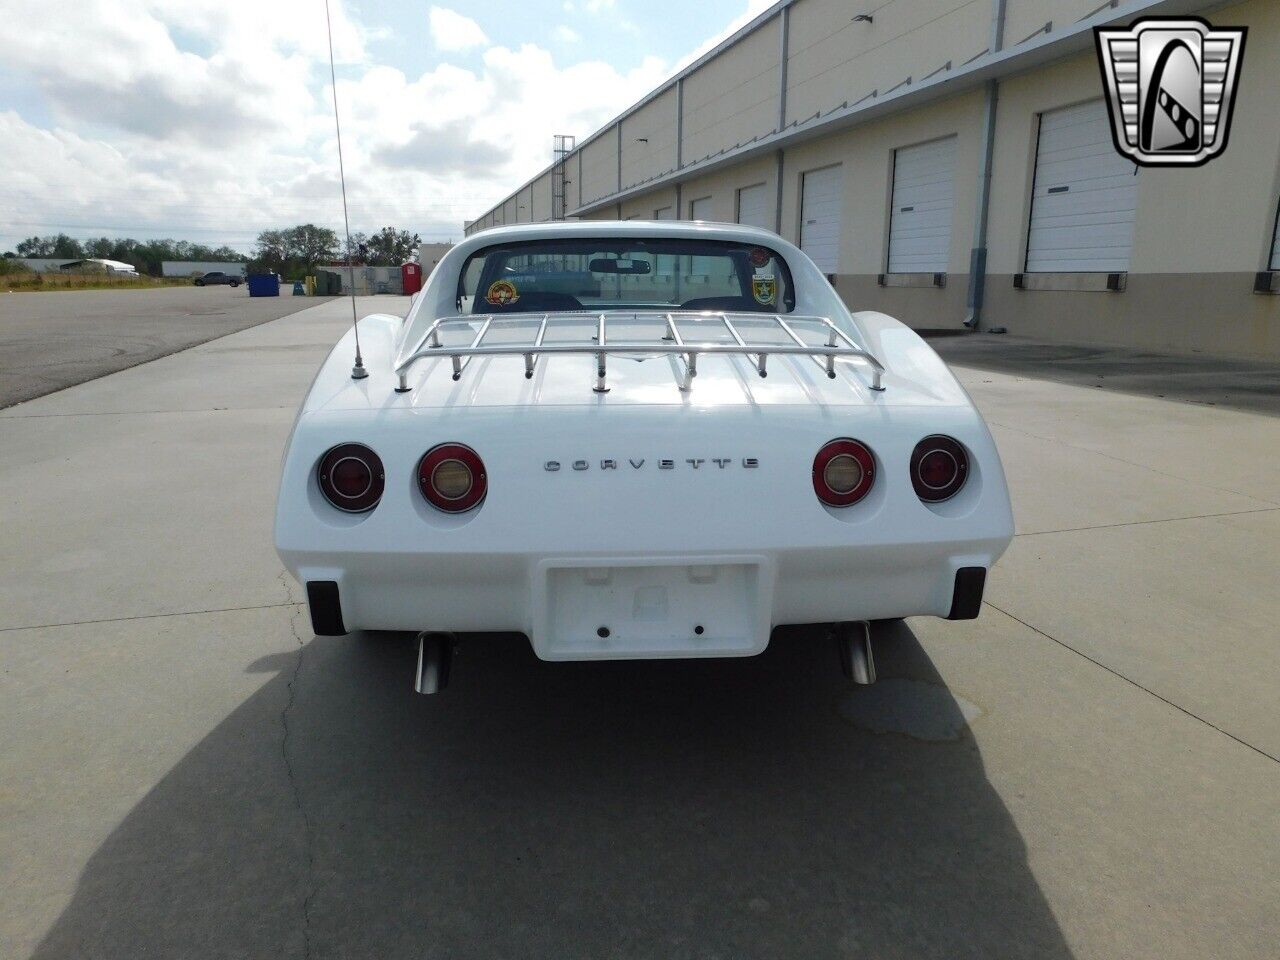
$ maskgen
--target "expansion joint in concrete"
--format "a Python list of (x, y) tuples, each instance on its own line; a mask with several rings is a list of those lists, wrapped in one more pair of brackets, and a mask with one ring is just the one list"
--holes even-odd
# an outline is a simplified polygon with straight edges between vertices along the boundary
[(1244, 510), (1129, 521), (1107, 524), (1089, 525), (1078, 527), (1020, 533), (1014, 535), (1019, 538), (1119, 528), (1148, 525), (1230, 517), (1263, 513), (1271, 513), (1280, 510), (1280, 506)]
[(161, 613), (49, 623), (17, 625), (0, 627), (0, 633), (27, 630), (52, 629), (59, 628), (177, 617), (209, 615), (225, 613), (244, 612), (298, 606), (298, 601), (291, 600), (287, 602), (223, 608), (212, 608)]
[(1280, 758), (1240, 738), (1209, 720), (1195, 713), (1060, 639), (1051, 635), (989, 601), (984, 599), (983, 604), (1018, 623), (1044, 638), (1060, 646), (1081, 658), (1185, 715), (1253, 752), (1280, 765)]

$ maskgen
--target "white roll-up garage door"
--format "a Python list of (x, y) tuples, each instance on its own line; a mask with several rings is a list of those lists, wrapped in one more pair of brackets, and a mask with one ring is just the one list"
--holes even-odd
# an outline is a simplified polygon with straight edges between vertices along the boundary
[(759, 184), (743, 188), (738, 191), (737, 223), (772, 230), (774, 226), (774, 211), (772, 210), (771, 197), (766, 184)]
[(1105, 103), (1101, 100), (1042, 114), (1040, 126), (1026, 266), (1027, 272), (1122, 272), (1128, 270), (1134, 230), (1137, 192), (1136, 165), (1115, 152)]
[(802, 179), (800, 247), (824, 273), (833, 274), (837, 272), (841, 223), (842, 166), (836, 166), (804, 173)]
[(690, 220), (711, 220), (711, 197), (696, 198), (690, 202)]
[(888, 273), (938, 273), (947, 271), (951, 235), (956, 151), (956, 137), (952, 137), (898, 150), (895, 154), (888, 262)]
[(674, 209), (670, 206), (656, 209), (654, 219), (659, 220), (667, 220), (674, 219)]

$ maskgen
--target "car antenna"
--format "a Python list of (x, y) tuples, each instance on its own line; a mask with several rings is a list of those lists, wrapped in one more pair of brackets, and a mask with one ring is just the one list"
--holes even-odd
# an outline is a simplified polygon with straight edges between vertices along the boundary
[(343, 158), (335, 72), (329, 0), (325, 0), (325, 7), (332, 94), (340, 176), (349, 280), (353, 327), (355, 338), (356, 353), (351, 375), (352, 379), (363, 379), (369, 376), (363, 363), (360, 345), (354, 278), (353, 251), (351, 242), (345, 183), (345, 174)]

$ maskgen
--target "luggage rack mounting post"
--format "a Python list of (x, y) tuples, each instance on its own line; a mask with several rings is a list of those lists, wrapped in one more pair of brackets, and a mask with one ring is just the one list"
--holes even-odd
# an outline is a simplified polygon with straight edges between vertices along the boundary
[[(593, 391), (600, 394), (610, 391), (606, 381), (606, 352), (602, 349), (596, 352), (597, 369), (596, 374), (596, 381)], [(598, 331), (595, 339), (598, 346), (602, 348), (606, 346), (606, 315), (603, 311), (598, 317)]]

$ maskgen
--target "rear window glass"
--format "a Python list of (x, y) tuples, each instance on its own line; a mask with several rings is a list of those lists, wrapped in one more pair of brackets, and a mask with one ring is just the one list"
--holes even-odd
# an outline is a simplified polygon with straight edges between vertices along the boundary
[(573, 238), (561, 240), (527, 241), (491, 247), (475, 253), (461, 271), (458, 295), (458, 309), (465, 314), (591, 310), (668, 309), (787, 313), (794, 308), (794, 292), (785, 260), (764, 245), (676, 238)]

